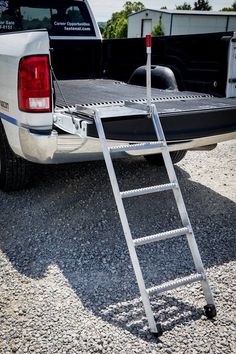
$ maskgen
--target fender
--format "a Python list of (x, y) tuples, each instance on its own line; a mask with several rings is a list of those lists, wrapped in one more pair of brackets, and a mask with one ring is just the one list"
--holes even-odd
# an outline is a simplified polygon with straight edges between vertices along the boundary
[[(156, 65), (152, 65), (151, 68), (152, 87), (160, 89), (178, 91), (178, 87), (176, 79), (174, 73), (170, 68), (163, 66)], [(131, 76), (128, 83), (130, 84), (142, 86), (146, 86), (146, 66), (141, 66), (136, 69)]]

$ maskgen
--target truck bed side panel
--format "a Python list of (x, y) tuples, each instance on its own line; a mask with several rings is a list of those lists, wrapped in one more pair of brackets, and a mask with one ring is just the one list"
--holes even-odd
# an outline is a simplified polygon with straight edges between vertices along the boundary
[(49, 41), (47, 31), (33, 31), (29, 32), (22, 32), (3, 34), (0, 35), (0, 117), (4, 126), (7, 137), (11, 147), (15, 153), (22, 156), (21, 146), (19, 136), (19, 126), (30, 127), (37, 127), (46, 128), (52, 127), (52, 113), (29, 113), (21, 112), (18, 107), (18, 69), (20, 60), (22, 57), (32, 55), (49, 54)]

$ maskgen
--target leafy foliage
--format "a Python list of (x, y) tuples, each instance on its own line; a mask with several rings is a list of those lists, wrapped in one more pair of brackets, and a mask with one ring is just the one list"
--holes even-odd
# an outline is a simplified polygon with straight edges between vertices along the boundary
[(222, 11), (236, 11), (236, 2), (235, 0), (231, 7), (226, 7), (221, 10)]
[(198, 1), (194, 2), (194, 6), (193, 10), (208, 11), (212, 10), (212, 7), (209, 5), (209, 1), (207, 0), (196, 0)]
[(191, 4), (189, 4), (186, 2), (185, 2), (181, 5), (176, 6), (176, 9), (179, 10), (191, 10), (192, 9)]
[(144, 9), (144, 4), (140, 2), (136, 2), (128, 1), (124, 4), (123, 8), (124, 8), (125, 15), (127, 16), (134, 12), (136, 12), (140, 10)]
[(107, 23), (104, 29), (103, 33), (103, 37), (106, 38), (122, 38), (127, 37), (128, 25), (128, 16), (132, 13), (144, 9), (144, 4), (140, 2), (136, 2), (128, 1), (124, 4), (122, 11), (113, 13), (111, 18)]
[(151, 34), (156, 36), (160, 36), (164, 35), (163, 27), (162, 22), (162, 16), (160, 16), (159, 21), (153, 28)]
[(101, 33), (103, 36), (104, 29), (106, 25), (106, 22), (98, 22), (98, 25)]

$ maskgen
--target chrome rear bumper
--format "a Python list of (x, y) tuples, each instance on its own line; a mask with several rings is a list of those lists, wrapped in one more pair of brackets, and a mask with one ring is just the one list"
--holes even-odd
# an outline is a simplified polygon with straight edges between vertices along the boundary
[[(61, 135), (54, 131), (49, 135), (32, 134), (28, 129), (20, 127), (19, 130), (19, 135), (22, 152), (25, 158), (30, 161), (43, 164), (55, 164), (76, 162), (85, 161), (99, 160), (103, 158), (99, 140), (96, 138), (85, 138), (83, 139), (74, 135), (65, 134)], [(169, 147), (170, 151), (187, 150), (202, 150), (203, 146), (207, 151), (207, 147), (224, 141), (231, 140), (236, 138), (236, 132), (235, 132), (203, 138), (195, 139), (190, 141), (172, 142), (169, 143)], [(135, 152), (125, 152), (112, 154), (114, 158), (120, 158), (140, 156), (150, 154), (154, 154), (160, 152), (157, 148), (152, 150), (148, 150)], [(131, 143), (126, 141), (109, 141), (109, 146), (116, 146)]]

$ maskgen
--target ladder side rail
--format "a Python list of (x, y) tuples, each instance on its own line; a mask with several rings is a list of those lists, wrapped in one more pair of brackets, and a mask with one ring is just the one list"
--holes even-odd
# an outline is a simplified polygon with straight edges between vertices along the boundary
[(182, 222), (184, 227), (188, 227), (191, 232), (191, 225), (187, 212), (181, 191), (179, 187), (178, 179), (177, 178), (170, 155), (166, 141), (165, 136), (163, 131), (158, 113), (155, 105), (152, 105), (152, 119), (155, 131), (158, 138), (159, 139), (164, 142), (166, 148), (161, 152), (164, 160), (168, 176), (171, 183), (175, 183), (177, 186), (177, 188), (173, 189), (173, 191), (176, 202)]
[(198, 273), (203, 274), (204, 278), (201, 282), (202, 287), (207, 303), (213, 305), (214, 301), (210, 287), (206, 276), (204, 267), (196, 241), (191, 224), (187, 211), (183, 197), (179, 185), (175, 171), (170, 155), (158, 113), (155, 105), (152, 105), (152, 118), (157, 137), (166, 143), (166, 148), (161, 152), (164, 160), (169, 179), (171, 183), (177, 183), (178, 188), (173, 189), (173, 192), (176, 202), (182, 223), (184, 227), (188, 227), (189, 231), (186, 235), (195, 266)]
[(97, 109), (95, 112), (95, 122), (103, 153), (109, 176), (111, 182), (112, 188), (120, 218), (126, 240), (130, 256), (136, 277), (140, 292), (145, 311), (148, 321), (150, 329), (153, 333), (158, 333), (158, 332), (154, 316), (152, 311), (148, 293), (147, 292), (142, 274), (141, 268), (138, 259), (129, 225), (124, 206), (121, 196), (119, 187), (115, 173), (113, 164), (106, 139), (105, 134), (103, 127), (101, 118)]

